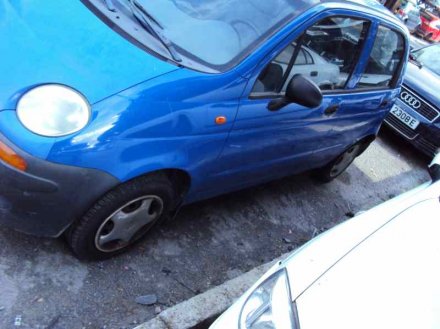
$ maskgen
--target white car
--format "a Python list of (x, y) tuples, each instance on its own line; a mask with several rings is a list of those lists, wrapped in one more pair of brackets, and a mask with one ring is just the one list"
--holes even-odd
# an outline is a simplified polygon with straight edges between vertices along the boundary
[(434, 180), (382, 204), (343, 223), (312, 240), (283, 261), (277, 264), (268, 272), (212, 325), (211, 329), (369, 329), (427, 329), (440, 328), (440, 156), (436, 156), (429, 169)]
[[(334, 86), (339, 83), (340, 70), (338, 66), (331, 63), (308, 47), (304, 46), (299, 50), (295, 63), (295, 70), (292, 71), (287, 81), (290, 81), (294, 74), (301, 74), (307, 77), (318, 85), (322, 89), (334, 89)], [(282, 67), (284, 73), (289, 65), (290, 57), (291, 59), (296, 46), (292, 45), (288, 48), (275, 59), (274, 62)], [(289, 52), (286, 50), (288, 49), (292, 50)]]

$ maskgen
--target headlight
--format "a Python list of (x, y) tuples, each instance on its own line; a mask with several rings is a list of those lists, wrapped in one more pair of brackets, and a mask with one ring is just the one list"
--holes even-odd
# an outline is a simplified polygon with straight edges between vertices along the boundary
[(37, 134), (50, 137), (55, 137), (67, 135), (74, 133), (84, 128), (90, 120), (90, 107), (85, 97), (76, 91), (65, 86), (53, 84), (39, 86), (33, 89), (24, 94), (19, 101), (17, 107), (17, 114), (19, 119), (24, 126), (31, 131)]
[(293, 311), (287, 274), (285, 268), (270, 277), (259, 286), (253, 292), (246, 301), (242, 309), (240, 316), (240, 329), (291, 329), (296, 327), (293, 315)]

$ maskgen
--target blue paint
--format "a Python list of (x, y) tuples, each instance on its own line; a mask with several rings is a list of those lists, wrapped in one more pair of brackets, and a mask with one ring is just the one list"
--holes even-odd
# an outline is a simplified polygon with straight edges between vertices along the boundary
[[(64, 0), (43, 2), (39, 1), (0, 0), (0, 57), (0, 120), (0, 131), (16, 146), (34, 156), (56, 163), (100, 170), (109, 173), (123, 182), (154, 171), (173, 168), (185, 171), (191, 178), (191, 186), (185, 202), (190, 202), (263, 182), (272, 179), (325, 165), (350, 145), (368, 136), (375, 136), (389, 107), (379, 108), (383, 100), (396, 98), (399, 89), (352, 92), (365, 68), (373, 42), (367, 41), (355, 70), (343, 92), (325, 95), (322, 106), (312, 110), (292, 104), (278, 112), (269, 112), (266, 108), (269, 99), (250, 99), (249, 94), (260, 72), (278, 51), (294, 40), (309, 26), (330, 15), (349, 15), (371, 20), (372, 24), (368, 40), (373, 40), (379, 23), (389, 26), (405, 34), (405, 27), (374, 1), (322, 3), (304, 12), (254, 49), (250, 55), (225, 72), (213, 74), (176, 66), (137, 47), (107, 26), (79, 1)], [(32, 134), (18, 122), (15, 109), (18, 98), (33, 86), (46, 83), (59, 83), (71, 86), (84, 94), (92, 105), (92, 119), (87, 127), (74, 135), (55, 138), (48, 138)], [(336, 115), (328, 117), (323, 114), (326, 107), (335, 103), (341, 106)], [(229, 120), (223, 125), (215, 125), (216, 116), (225, 116)]]

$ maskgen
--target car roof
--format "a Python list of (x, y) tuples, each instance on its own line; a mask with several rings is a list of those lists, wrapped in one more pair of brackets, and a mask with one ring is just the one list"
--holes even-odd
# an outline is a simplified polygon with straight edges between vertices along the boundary
[(339, 7), (342, 5), (351, 5), (354, 7), (360, 7), (360, 11), (368, 12), (375, 15), (380, 19), (385, 20), (399, 26), (404, 30), (406, 29), (405, 25), (397, 18), (393, 15), (391, 11), (380, 3), (379, 1), (375, 0), (346, 0), (342, 1), (342, 0), (338, 1), (332, 0), (321, 0), (321, 4), (335, 5)]
[(351, 3), (349, 2), (362, 6), (367, 7), (374, 10), (387, 15), (391, 17), (394, 17), (390, 11), (378, 1), (376, 0), (348, 0), (342, 1), (326, 0), (322, 1), (324, 2), (328, 2), (347, 3)]

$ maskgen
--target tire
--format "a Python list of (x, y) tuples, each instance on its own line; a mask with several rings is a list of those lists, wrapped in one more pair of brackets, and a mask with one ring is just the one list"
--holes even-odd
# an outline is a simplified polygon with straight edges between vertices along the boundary
[(368, 144), (360, 143), (356, 143), (350, 147), (336, 158), (324, 167), (319, 169), (314, 172), (314, 176), (320, 181), (326, 183), (330, 182), (342, 174), (351, 164), (355, 159), (358, 156), (368, 147)]
[(158, 174), (154, 175), (141, 177), (123, 184), (106, 194), (89, 209), (86, 214), (69, 228), (65, 235), (68, 243), (76, 256), (83, 260), (102, 260), (112, 257), (125, 251), (131, 247), (160, 223), (167, 219), (178, 204), (178, 197), (171, 183), (165, 175)]

